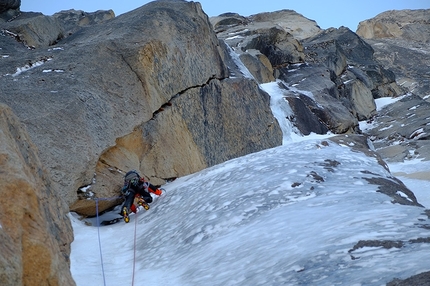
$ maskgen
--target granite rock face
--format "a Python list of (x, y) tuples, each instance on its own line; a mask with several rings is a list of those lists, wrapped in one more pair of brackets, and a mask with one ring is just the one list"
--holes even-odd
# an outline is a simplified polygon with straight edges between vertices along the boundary
[(430, 93), (430, 50), (429, 46), (430, 24), (430, 9), (425, 10), (412, 10), (390, 11), (384, 12), (371, 19), (360, 22), (357, 33), (369, 43), (375, 51), (374, 56), (377, 60), (394, 73), (397, 82), (405, 91), (408, 95), (380, 111), (374, 122), (374, 128), (368, 131), (376, 147), (385, 160), (395, 162), (418, 158), (430, 161), (430, 152), (428, 120)]
[(430, 42), (430, 9), (418, 9), (416, 10), (392, 10), (384, 12), (370, 19), (360, 22), (357, 30), (357, 34), (366, 39), (376, 39), (391, 38), (409, 40), (416, 42), (426, 43)]
[(430, 66), (430, 9), (422, 10), (411, 10), (389, 11), (382, 13), (371, 19), (360, 22), (357, 32), (357, 34), (364, 38), (372, 46), (375, 51), (375, 58), (387, 68), (393, 71), (396, 76), (397, 82), (411, 92), (423, 98), (430, 94), (430, 72), (428, 67)]
[[(20, 223), (12, 225), (0, 217), (0, 234), (2, 241), (13, 241), (2, 246), (0, 283), (6, 285), (26, 284), (30, 281), (42, 285), (74, 285), (67, 265), (73, 233), (66, 213), (71, 210), (85, 216), (96, 215), (95, 198), (113, 198), (99, 202), (99, 212), (121, 203), (118, 197), (124, 172), (134, 168), (156, 185), (161, 184), (233, 158), (280, 145), (282, 141), (282, 132), (270, 109), (270, 96), (260, 89), (263, 84), (276, 81), (292, 111), (291, 120), (301, 134), (348, 133), (333, 140), (357, 144), (361, 152), (368, 152), (367, 138), (349, 134), (362, 133), (357, 122), (365, 119), (378, 125), (368, 134), (384, 160), (402, 161), (414, 155), (430, 159), (428, 139), (428, 49), (426, 10), (413, 22), (414, 13), (386, 14), (355, 33), (345, 28), (321, 30), (315, 22), (291, 10), (257, 14), (249, 17), (228, 13), (209, 19), (197, 2), (163, 0), (153, 2), (115, 18), (112, 11), (85, 12), (72, 10), (59, 12), (51, 16), (18, 10), (20, 1), (3, 1), (0, 7), (1, 41), (0, 85), (0, 137), (1, 191), (0, 209)], [(396, 97), (410, 91), (409, 95), (377, 114), (374, 98)], [(406, 203), (391, 191), (390, 182), (374, 181), (381, 191), (400, 203)], [(10, 200), (28, 201), (24, 209), (14, 209)], [(18, 197), (11, 198), (11, 193), (20, 193)]]
[[(137, 169), (154, 184), (163, 184), (168, 180), (195, 172), (222, 161), (282, 144), (282, 136), (279, 126), (271, 113), (267, 94), (261, 91), (255, 81), (240, 75), (230, 81), (227, 62), (232, 62), (230, 51), (219, 42), (200, 4), (182, 1), (157, 1), (112, 19), (106, 19), (100, 11), (101, 21), (80, 28), (79, 12), (64, 11), (51, 17), (59, 31), (71, 31), (67, 36), (49, 44), (48, 40), (33, 49), (28, 49), (28, 36), (16, 37), (5, 31), (1, 37), (4, 57), (0, 68), (2, 89), (0, 101), (10, 106), (28, 130), (30, 136), (40, 151), (40, 158), (47, 169), (55, 187), (73, 210), (85, 215), (95, 215), (95, 202), (87, 198), (118, 197), (123, 174), (130, 169)], [(19, 27), (35, 18), (23, 19), (19, 17), (7, 24)], [(117, 199), (101, 204), (100, 212), (116, 204)], [(58, 33), (49, 33), (54, 39)], [(224, 128), (228, 122), (232, 128)]]
[(5, 286), (26, 285), (74, 285), (69, 268), (70, 245), (73, 239), (72, 227), (67, 215), (69, 211), (67, 206), (50, 183), (49, 179), (39, 158), (37, 148), (32, 142), (25, 129), (9, 107), (0, 103), (0, 228), (0, 284)]

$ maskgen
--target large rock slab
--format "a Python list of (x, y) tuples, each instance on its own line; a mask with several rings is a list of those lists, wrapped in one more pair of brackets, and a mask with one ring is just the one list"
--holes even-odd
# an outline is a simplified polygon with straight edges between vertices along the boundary
[(26, 285), (74, 285), (69, 268), (70, 245), (73, 239), (73, 235), (70, 221), (67, 215), (68, 208), (52, 186), (39, 158), (37, 148), (33, 143), (19, 120), (7, 106), (0, 104), (0, 224), (0, 284), (5, 286)]
[[(310, 134), (307, 132), (315, 132), (319, 134), (324, 134), (328, 129), (336, 133), (354, 133), (358, 124), (358, 120), (350, 110), (344, 105), (348, 104), (339, 100), (338, 91), (335, 83), (332, 79), (335, 74), (321, 64), (298, 64), (281, 70), (279, 79), (288, 84), (281, 84), (287, 91), (285, 95), (290, 104), (292, 104), (292, 109), (298, 112), (297, 108), (301, 105), (307, 109), (307, 113), (314, 114), (312, 115), (318, 119), (308, 122), (309, 115), (305, 117), (296, 117), (294, 123), (303, 134)], [(315, 121), (321, 123), (316, 126)], [(288, 99), (291, 97), (295, 98), (295, 100)]]
[[(0, 101), (9, 105), (26, 126), (31, 137), (40, 150), (41, 160), (47, 168), (56, 188), (73, 210), (92, 209), (87, 215), (95, 215), (95, 203), (87, 198), (118, 196), (123, 173), (130, 169), (138, 169), (156, 184), (163, 184), (170, 178), (188, 174), (209, 166), (214, 162), (275, 146), (281, 144), (281, 132), (270, 112), (267, 95), (263, 95), (254, 82), (245, 84), (232, 81), (206, 89), (214, 81), (227, 79), (229, 74), (225, 59), (229, 56), (213, 31), (208, 18), (198, 3), (178, 1), (156, 1), (103, 23), (78, 29), (52, 47), (28, 50), (24, 45), (8, 34), (3, 34), (1, 40), (5, 43), (3, 63), (0, 67), (2, 90)], [(192, 91), (190, 101), (201, 102), (200, 92), (212, 100), (201, 109), (188, 109), (184, 114), (189, 118), (199, 119), (210, 110), (222, 111), (226, 123), (230, 115), (232, 121), (237, 123), (235, 129), (223, 129), (223, 136), (217, 136), (217, 144), (224, 149), (203, 150), (204, 140), (213, 140), (219, 130), (207, 126), (218, 126), (217, 117), (208, 117), (203, 140), (189, 131), (177, 112), (167, 116), (161, 111), (177, 103), (174, 99), (183, 97)], [(235, 114), (249, 113), (264, 120), (241, 124)], [(177, 130), (183, 140), (176, 145), (170, 139), (176, 135), (164, 130)], [(155, 123), (161, 128), (148, 134), (146, 124)], [(177, 155), (191, 153), (197, 160), (186, 166), (192, 160)], [(126, 149), (135, 144), (142, 146), (142, 141), (144, 148), (139, 148), (130, 153)], [(236, 97), (226, 96), (219, 98), (231, 90), (235, 91)], [(115, 203), (109, 203), (100, 206), (101, 212)], [(121, 160), (116, 154), (129, 154)], [(158, 145), (151, 142), (151, 138), (157, 138)], [(170, 169), (171, 166), (184, 166), (177, 169)], [(122, 151), (110, 154), (115, 148)], [(190, 152), (179, 152), (180, 147)], [(197, 128), (191, 132), (201, 132)], [(238, 100), (244, 104), (235, 104)]]

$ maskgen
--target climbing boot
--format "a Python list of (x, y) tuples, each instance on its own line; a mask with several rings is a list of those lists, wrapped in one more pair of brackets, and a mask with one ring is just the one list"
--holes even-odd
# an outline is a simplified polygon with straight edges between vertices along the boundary
[(149, 210), (150, 207), (149, 206), (145, 201), (144, 199), (140, 197), (138, 201), (138, 205), (143, 207), (145, 210)]
[(131, 220), (129, 218), (129, 214), (127, 208), (128, 207), (123, 207), (122, 212), (123, 218), (125, 223), (127, 223)]

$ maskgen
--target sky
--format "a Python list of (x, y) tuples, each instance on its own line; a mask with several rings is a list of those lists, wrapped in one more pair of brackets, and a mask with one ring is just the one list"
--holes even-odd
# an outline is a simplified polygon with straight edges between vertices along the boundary
[[(356, 1), (334, 0), (318, 1), (320, 0), (306, 1), (302, 1), (272, 0), (268, 1), (230, 0), (204, 0), (195, 2), (201, 2), (204, 11), (210, 16), (216, 16), (223, 13), (230, 12), (234, 12), (243, 16), (247, 16), (263, 12), (270, 12), (285, 9), (291, 9), (316, 22), (321, 28), (326, 29), (330, 27), (336, 27), (345, 26), (355, 32), (359, 22), (368, 19), (375, 17), (379, 13), (389, 10), (414, 9), (430, 9), (430, 0), (398, 0), (382, 1), (368, 0)], [(51, 15), (62, 10), (74, 9), (89, 12), (112, 9), (116, 15), (122, 14), (146, 4), (151, 1), (133, 0), (120, 1), (114, 0), (77, 0), (69, 1), (47, 0), (21, 0), (21, 11), (27, 12), (31, 11), (36, 12), (41, 12), (46, 15)]]
[[(410, 243), (420, 237), (429, 237), (429, 230), (421, 226), (430, 224), (421, 207), (393, 204), (390, 197), (377, 191), (377, 186), (369, 184), (363, 177), (378, 176), (389, 179), (390, 173), (372, 157), (350, 150), (354, 143), (337, 144), (330, 140), (330, 136), (301, 136), (295, 133), (291, 123), (281, 120), (285, 138), (283, 145), (237, 158), (176, 180), (163, 186), (165, 192), (161, 197), (155, 197), (150, 209), (131, 216), (131, 222), (97, 227), (97, 218), (81, 220), (74, 212), (70, 214), (75, 238), (71, 248), (71, 272), (78, 286), (95, 285), (139, 285), (156, 286), (223, 285), (227, 286), (272, 285), (384, 285), (395, 277), (403, 279), (430, 269), (430, 243)], [(289, 109), (280, 107), (279, 100), (283, 96), (275, 82), (260, 85), (271, 97), (273, 115), (287, 117)], [(419, 180), (407, 180), (408, 187), (415, 192), (419, 202), (429, 208), (430, 196), (423, 192), (429, 181)], [(398, 167), (408, 174), (430, 168), (430, 162), (421, 162), (416, 158)], [(378, 246), (378, 241), (402, 241), (402, 248)], [(99, 216), (98, 221), (108, 220), (118, 216), (119, 208)], [(327, 169), (327, 159), (340, 163)], [(374, 241), (359, 247), (355, 247), (359, 241)], [(398, 195), (408, 198), (406, 194), (397, 191)], [(312, 174), (322, 176), (321, 180)]]

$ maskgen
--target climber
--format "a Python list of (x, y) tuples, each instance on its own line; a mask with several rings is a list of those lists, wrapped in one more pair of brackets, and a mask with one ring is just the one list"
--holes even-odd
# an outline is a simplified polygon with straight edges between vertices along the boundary
[(125, 201), (121, 210), (121, 214), (125, 222), (128, 223), (130, 210), (136, 213), (136, 209), (134, 206), (134, 200), (137, 199), (138, 205), (143, 207), (145, 210), (149, 210), (149, 205), (153, 200), (153, 199), (150, 193), (152, 193), (158, 196), (162, 195), (162, 190), (149, 183), (134, 170), (127, 172), (124, 178), (124, 185), (121, 191), (125, 197)]

